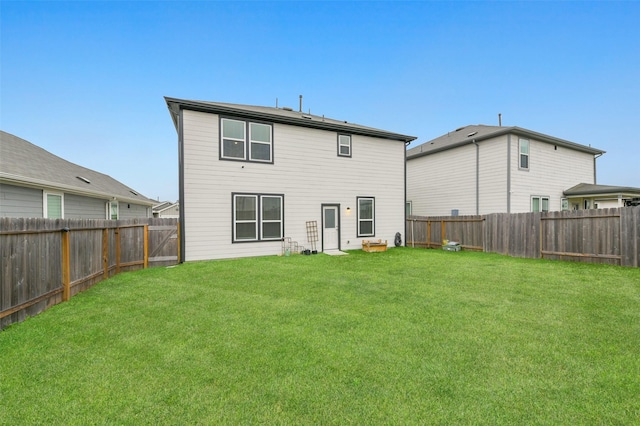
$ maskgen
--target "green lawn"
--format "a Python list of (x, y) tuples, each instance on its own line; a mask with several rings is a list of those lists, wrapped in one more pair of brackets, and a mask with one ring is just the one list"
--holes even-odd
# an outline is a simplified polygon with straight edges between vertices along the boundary
[(385, 253), (352, 252), (348, 257), (310, 256), (272, 257), (193, 263), (121, 274), (33, 318), (0, 332), (0, 424), (338, 424), (505, 424), (579, 425), (584, 424), (638, 424), (640, 417), (640, 269), (521, 259), (481, 253), (395, 248)]

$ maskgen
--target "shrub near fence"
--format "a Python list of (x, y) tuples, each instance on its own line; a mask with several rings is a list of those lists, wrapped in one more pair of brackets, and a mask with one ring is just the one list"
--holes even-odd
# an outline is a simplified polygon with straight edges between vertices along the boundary
[(426, 217), (412, 216), (407, 219), (407, 246), (440, 248), (444, 239), (460, 242), (463, 248), (504, 254), (516, 257), (568, 260), (596, 263), (606, 263), (634, 267), (640, 266), (640, 207), (626, 207), (622, 208), (599, 209), (537, 213), (498, 213), (479, 216), (439, 217)]
[(119, 272), (144, 268), (148, 266), (158, 266), (175, 264), (179, 262), (177, 220), (155, 218), (126, 220), (30, 219), (0, 218), (0, 257), (2, 264), (2, 271), (0, 275), (0, 330), (9, 325), (39, 313), (51, 306), (61, 302), (103, 280)]

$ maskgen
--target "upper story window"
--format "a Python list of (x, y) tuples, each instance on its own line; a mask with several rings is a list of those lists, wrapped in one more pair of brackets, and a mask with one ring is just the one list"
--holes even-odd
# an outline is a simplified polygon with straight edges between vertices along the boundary
[(339, 134), (338, 137), (338, 153), (337, 151), (338, 156), (351, 157), (351, 137), (352, 136), (348, 135)]
[(530, 146), (529, 140), (525, 139), (519, 139), (519, 169), (529, 169), (529, 160)]
[(220, 159), (273, 163), (273, 148), (272, 125), (241, 120), (225, 118), (220, 118), (221, 128)]

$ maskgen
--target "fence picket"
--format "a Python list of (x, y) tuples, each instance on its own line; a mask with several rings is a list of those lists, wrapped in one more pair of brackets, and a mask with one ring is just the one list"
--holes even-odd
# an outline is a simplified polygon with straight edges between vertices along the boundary
[[(152, 261), (154, 266), (176, 264), (179, 258), (178, 247), (176, 240), (156, 236), (159, 232), (179, 234), (177, 219), (150, 218), (121, 221), (104, 220), (0, 218), (0, 330), (11, 324), (37, 314), (51, 306), (61, 302), (111, 276), (120, 271), (133, 270), (145, 267), (146, 262)], [(156, 259), (149, 259), (148, 252), (155, 253)], [(157, 232), (154, 227), (164, 229)], [(68, 228), (68, 232), (61, 231)]]

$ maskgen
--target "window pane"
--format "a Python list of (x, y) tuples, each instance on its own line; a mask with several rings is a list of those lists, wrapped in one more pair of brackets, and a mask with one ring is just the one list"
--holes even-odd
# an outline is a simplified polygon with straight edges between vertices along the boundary
[(363, 199), (364, 200), (359, 200), (359, 219), (373, 219), (373, 200), (369, 200)]
[(252, 196), (236, 196), (236, 220), (256, 220), (256, 197)]
[(335, 210), (333, 209), (325, 209), (324, 214), (324, 225), (325, 229), (333, 229), (337, 226), (335, 226), (336, 219)]
[(223, 142), (223, 157), (228, 157), (244, 159), (245, 158), (244, 149), (245, 145), (244, 142), (224, 139)]
[(547, 198), (542, 198), (542, 211), (546, 212), (549, 211), (549, 199)]
[(373, 222), (371, 221), (360, 221), (359, 228), (359, 235), (364, 236), (373, 234)]
[(532, 211), (535, 212), (539, 212), (540, 210), (540, 199), (536, 197), (532, 199)]
[(262, 124), (254, 123), (250, 123), (251, 139), (253, 141), (258, 141), (270, 143), (271, 141), (271, 126)]
[(343, 155), (347, 155), (347, 157), (350, 153), (350, 147), (348, 146), (340, 146), (340, 154)]
[(527, 169), (528, 167), (528, 156), (526, 155), (521, 155), (520, 158), (520, 168), (524, 168)]
[(412, 215), (412, 203), (410, 202), (406, 202), (405, 209), (405, 214), (408, 216)]
[(281, 226), (281, 222), (269, 222), (267, 223), (263, 223), (263, 238), (267, 239), (272, 238), (277, 239), (282, 238)]
[(281, 197), (262, 197), (262, 220), (281, 220)]
[(241, 121), (232, 120), (226, 119), (222, 119), (223, 131), (223, 137), (226, 138), (245, 139), (245, 123)]
[(271, 161), (271, 145), (267, 144), (259, 143), (251, 143), (251, 160), (258, 160)]
[(256, 232), (256, 222), (252, 222), (250, 223), (236, 223), (236, 234), (235, 236), (236, 240), (253, 240), (257, 239)]
[(529, 141), (524, 139), (520, 139), (520, 153), (523, 154), (529, 154)]
[(58, 195), (47, 194), (47, 218), (57, 219), (62, 217), (62, 197)]

